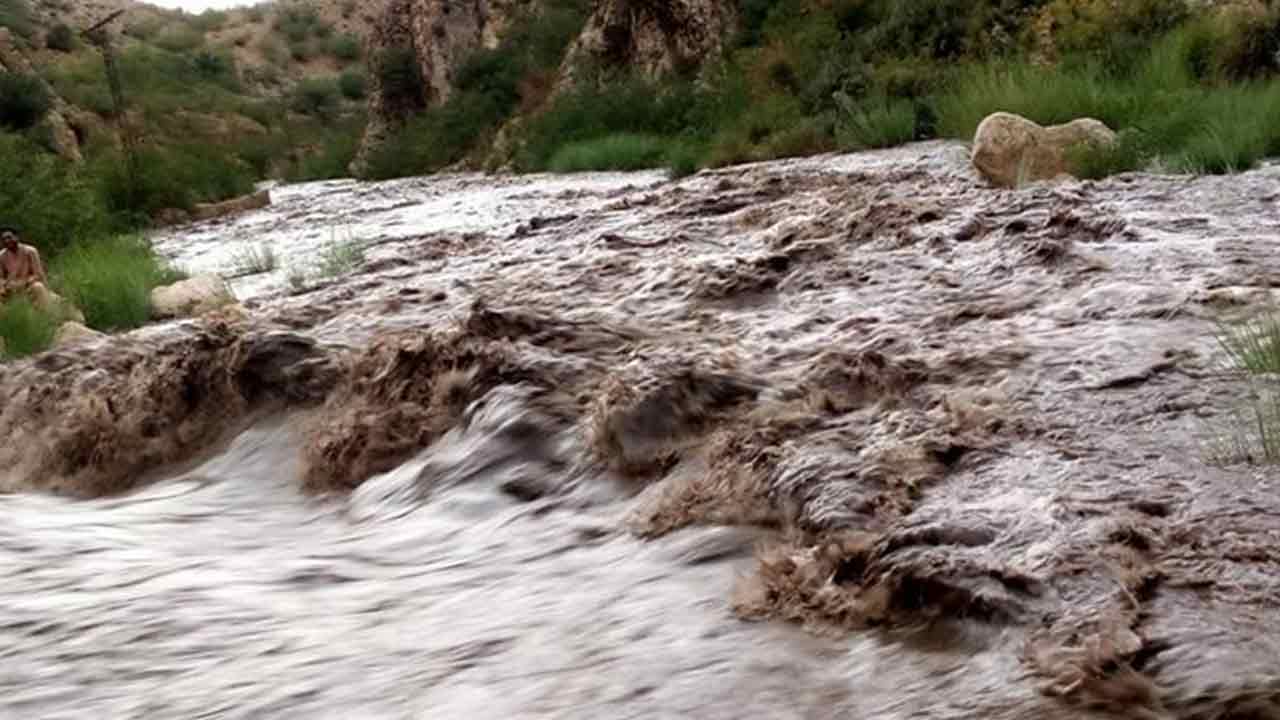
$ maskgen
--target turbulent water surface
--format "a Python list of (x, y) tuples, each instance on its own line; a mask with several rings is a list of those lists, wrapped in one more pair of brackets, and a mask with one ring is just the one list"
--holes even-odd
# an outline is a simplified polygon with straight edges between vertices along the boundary
[[(232, 281), (245, 309), (84, 343), (11, 366), (0, 380), (0, 487), (0, 716), (19, 718), (628, 718), (1278, 718), (1280, 705), (1280, 481), (1244, 464), (1216, 439), (1245, 390), (1220, 372), (1213, 322), (1267, 303), (1280, 269), (1280, 168), (1215, 179), (1147, 176), (993, 191), (975, 179), (959, 145), (932, 142), (890, 151), (743, 166), (669, 182), (659, 173), (510, 177), (458, 175), (380, 183), (330, 182), (275, 188), (270, 209), (160, 234), (157, 247), (190, 271), (241, 275), (246, 247), (272, 247), (277, 269)], [(364, 245), (364, 261), (333, 278), (315, 271), (329, 242)]]

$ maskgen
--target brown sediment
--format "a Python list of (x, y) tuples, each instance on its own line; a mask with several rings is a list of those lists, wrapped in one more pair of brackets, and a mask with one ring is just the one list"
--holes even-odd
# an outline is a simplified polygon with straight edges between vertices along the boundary
[[(1258, 203), (1275, 181), (1274, 170), (1227, 179), (1136, 179), (988, 191), (948, 162), (940, 148), (774, 163), (701, 175), (677, 183), (505, 195), (501, 207), (525, 208), (488, 234), (460, 243), (461, 230), (382, 246), (358, 275), (256, 308), (265, 317), (356, 348), (319, 354), (333, 360), (333, 382), (299, 394), (328, 400), (309, 420), (303, 458), (310, 488), (400, 499), (395, 482), (419, 483), (410, 500), (423, 505), (447, 495), (452, 483), (491, 483), (549, 537), (571, 516), (576, 525), (556, 542), (510, 540), (537, 548), (528, 565), (463, 558), (442, 598), (476, 580), (478, 604), (543, 572), (573, 591), (531, 596), (540, 623), (556, 613), (544, 603), (584, 595), (601, 608), (575, 614), (565, 633), (605, 669), (635, 669), (616, 659), (645, 641), (614, 632), (640, 618), (695, 612), (678, 590), (656, 602), (626, 606), (659, 572), (612, 586), (603, 579), (654, 548), (696, 545), (710, 526), (752, 526), (723, 547), (691, 554), (713, 564), (742, 551), (741, 537), (764, 538), (754, 562), (711, 580), (717, 594), (744, 570), (731, 606), (741, 619), (784, 620), (843, 639), (816, 665), (784, 675), (788, 690), (806, 686), (814, 667), (832, 670), (843, 693), (785, 695), (782, 713), (759, 693), (741, 714), (995, 719), (1278, 717), (1275, 622), (1280, 617), (1279, 495), (1267, 471), (1209, 466), (1196, 453), (1202, 421), (1221, 413), (1240, 387), (1207, 371), (1213, 329), (1206, 306), (1264, 298), (1273, 276), (1280, 216)], [(233, 351), (247, 330), (200, 342), (169, 329), (173, 352), (192, 356), (165, 366), (190, 381), (151, 381), (159, 418), (185, 384), (215, 388), (191, 427), (293, 386), (271, 354), (245, 362)], [(704, 706), (673, 684), (606, 705), (605, 714)], [(496, 654), (524, 632), (533, 614), (509, 598), (515, 620), (492, 626)], [(404, 584), (411, 598), (430, 574), (402, 560), (412, 581), (371, 572), (364, 593)], [(459, 524), (504, 538), (484, 499)], [(520, 184), (524, 179), (441, 178), (430, 182), (469, 193), (478, 184)], [(648, 546), (640, 548), (605, 525), (623, 517)], [(731, 696), (778, 671), (743, 671)], [(611, 568), (576, 558), (612, 544)], [(120, 427), (95, 421), (76, 437), (103, 438)], [(427, 612), (407, 616), (437, 632), (453, 630)], [(559, 691), (562, 680), (592, 683), (584, 674), (550, 670)], [(755, 641), (779, 628), (732, 625)], [(569, 486), (608, 490), (567, 500)], [(929, 652), (900, 638), (927, 634)], [(156, 358), (135, 360), (147, 373), (163, 364)], [(406, 198), (431, 185), (406, 181)], [(87, 360), (65, 377), (93, 374)], [(124, 365), (104, 368), (113, 377), (131, 373)], [(508, 667), (486, 667), (486, 683)]]
[(83, 497), (110, 495), (132, 489), (145, 472), (185, 459), (223, 438), (223, 430), (251, 410), (268, 405), (303, 405), (322, 399), (336, 378), (332, 355), (312, 340), (299, 336), (212, 318), (152, 336), (139, 333), (73, 350), (51, 352), (7, 369), (4, 384), (13, 391), (0, 412), (0, 435), (6, 439), (0, 452), (0, 466), (9, 469), (8, 489), (42, 489)]

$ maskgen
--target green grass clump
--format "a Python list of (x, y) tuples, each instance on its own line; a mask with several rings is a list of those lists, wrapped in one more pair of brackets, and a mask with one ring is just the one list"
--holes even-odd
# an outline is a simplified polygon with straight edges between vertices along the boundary
[(836, 123), (836, 139), (841, 149), (856, 150), (882, 148), (902, 144), (913, 140), (917, 133), (917, 108), (911, 101), (886, 97), (869, 98), (859, 103), (845, 94), (836, 95), (842, 111)]
[(321, 251), (318, 264), (316, 268), (318, 276), (324, 278), (333, 278), (351, 271), (363, 264), (365, 260), (365, 249), (362, 243), (348, 235), (346, 238), (340, 239), (333, 238)]
[(1280, 313), (1274, 308), (1244, 322), (1219, 323), (1215, 337), (1226, 358), (1226, 371), (1247, 381), (1247, 391), (1242, 401), (1231, 412), (1225, 427), (1218, 432), (1210, 449), (1211, 459), (1225, 464), (1242, 461), (1257, 464), (1272, 464), (1280, 462)]
[(83, 312), (88, 326), (99, 331), (125, 330), (141, 326), (150, 319), (150, 291), (156, 287), (172, 283), (182, 278), (182, 274), (170, 267), (153, 252), (145, 240), (136, 236), (117, 236), (76, 245), (53, 259), (50, 264), (51, 281), (56, 291)]
[(42, 352), (52, 345), (60, 320), (51, 314), (34, 306), (27, 297), (16, 297), (0, 305), (0, 340), (3, 346), (0, 350), (0, 358), (15, 359)]
[(615, 134), (596, 139), (568, 144), (562, 147), (549, 161), (548, 166), (553, 173), (564, 173), (598, 170), (630, 171), (658, 167), (667, 164), (669, 142), (657, 136), (634, 134)]

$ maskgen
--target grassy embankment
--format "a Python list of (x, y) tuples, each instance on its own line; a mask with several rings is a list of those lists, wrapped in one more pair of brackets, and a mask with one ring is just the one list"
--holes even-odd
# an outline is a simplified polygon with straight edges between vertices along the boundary
[(831, 151), (876, 148), (936, 137), (969, 139), (982, 117), (997, 110), (1017, 112), (1045, 125), (1091, 115), (1123, 133), (1123, 143), (1111, 152), (1078, 158), (1083, 175), (1098, 176), (1152, 165), (1175, 171), (1228, 172), (1248, 168), (1263, 156), (1280, 152), (1280, 86), (1275, 79), (1280, 41), (1280, 8), (1191, 11), (1183, 0), (1139, 0), (1129, 3), (1077, 0), (950, 0), (937, 3), (903, 3), (892, 0), (785, 1), (744, 0), (742, 27), (722, 61), (706, 70), (701, 82), (679, 77), (654, 85), (620, 71), (602, 71), (547, 103), (550, 76), (584, 15), (585, 3), (561, 0), (549, 12), (517, 25), (521, 32), (494, 51), (480, 52), (461, 70), (452, 100), (419, 116), (387, 150), (375, 173), (379, 177), (427, 173), (466, 157), (489, 157), (495, 130), (512, 117), (521, 118), (498, 157), (525, 171), (669, 167), (677, 174), (728, 164)]
[[(85, 162), (77, 167), (54, 156), (50, 133), (42, 120), (53, 99), (33, 77), (0, 72), (0, 223), (18, 225), (46, 260), (53, 289), (82, 310), (90, 327), (108, 332), (136, 327), (150, 319), (149, 290), (181, 276), (155, 256), (136, 233), (150, 225), (161, 210), (190, 210), (196, 203), (217, 201), (252, 191), (255, 181), (271, 177), (298, 180), (344, 176), (363, 125), (364, 75), (361, 42), (352, 32), (341, 32), (307, 6), (288, 3), (197, 15), (159, 12), (126, 16), (117, 59), (126, 101), (125, 123), (138, 142), (136, 175), (131, 178), (120, 146), (119, 119), (106, 83), (102, 58), (66, 25), (42, 27), (25, 0), (0, 0), (0, 25), (10, 28), (52, 89), (79, 110), (73, 124), (81, 137)], [(63, 315), (43, 312), (20, 298), (0, 307), (1, 357), (18, 357), (47, 348)], [(343, 5), (343, 19), (359, 9), (355, 2)]]

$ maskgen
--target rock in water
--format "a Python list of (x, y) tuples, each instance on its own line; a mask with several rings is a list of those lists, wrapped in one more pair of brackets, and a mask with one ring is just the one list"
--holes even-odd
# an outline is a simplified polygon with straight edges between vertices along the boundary
[(233, 292), (224, 280), (216, 274), (202, 274), (168, 286), (155, 288), (151, 293), (152, 315), (157, 318), (173, 318), (194, 317), (236, 302)]
[(81, 342), (106, 336), (102, 333), (87, 327), (79, 322), (69, 321), (63, 323), (58, 329), (53, 342), (53, 348), (63, 348)]
[(1022, 183), (1054, 179), (1064, 175), (1072, 175), (1067, 151), (1072, 147), (1084, 144), (1111, 146), (1116, 142), (1117, 135), (1100, 121), (1089, 118), (1078, 119), (1066, 124), (1045, 127), (1013, 113), (997, 112), (985, 118), (979, 126), (974, 137), (971, 160), (978, 172), (991, 183), (1004, 187), (1015, 187)]
[(257, 192), (217, 203), (197, 204), (193, 207), (192, 217), (197, 220), (208, 220), (270, 206), (270, 195), (268, 190), (262, 190)]

